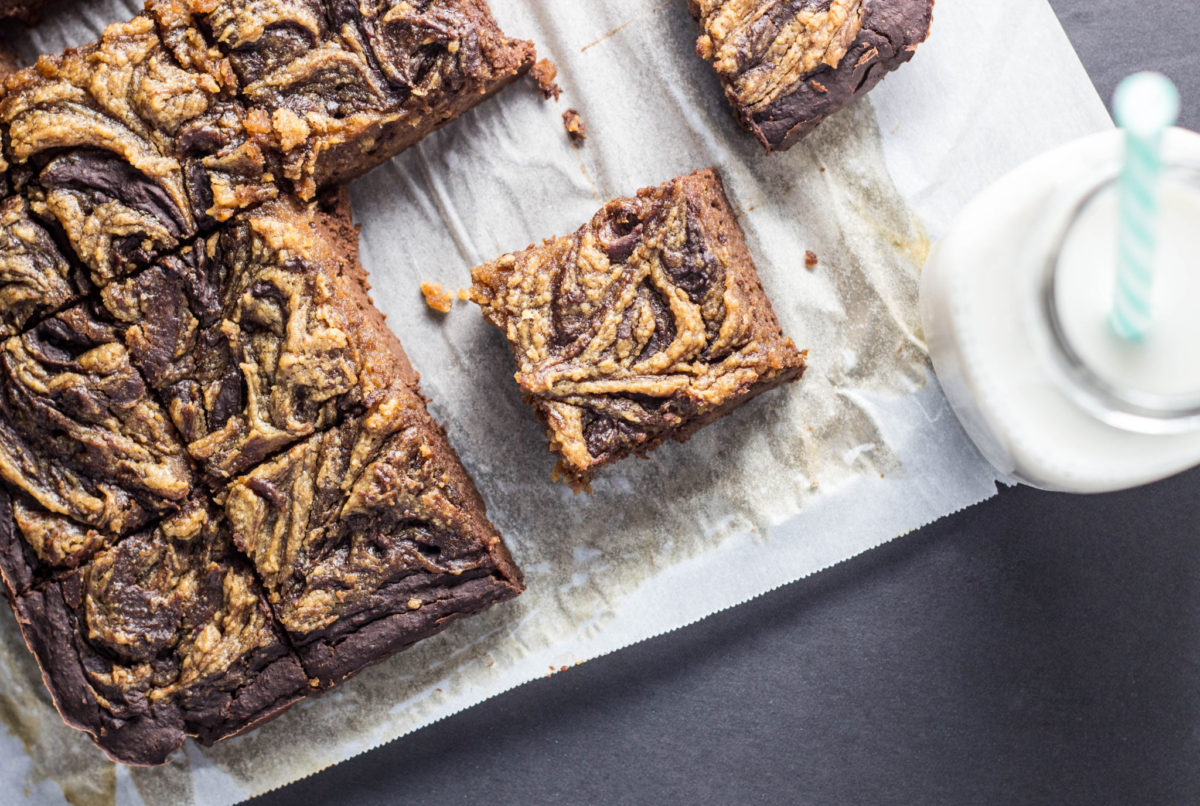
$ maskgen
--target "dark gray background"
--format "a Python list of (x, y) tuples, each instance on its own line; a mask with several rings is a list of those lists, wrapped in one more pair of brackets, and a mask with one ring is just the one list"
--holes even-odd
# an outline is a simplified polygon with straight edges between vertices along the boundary
[[(1118, 495), (1084, 498), (1017, 489), (836, 568), (689, 628), (534, 683), (260, 800), (262, 806), (343, 803), (906, 803), (1200, 803), (1200, 471), (1152, 487)], [(1149, 67), (1170, 74), (1184, 90), (1186, 126), (1200, 130), (1200, 2), (1196, 0), (1051, 0), (1104, 98), (1125, 73)]]

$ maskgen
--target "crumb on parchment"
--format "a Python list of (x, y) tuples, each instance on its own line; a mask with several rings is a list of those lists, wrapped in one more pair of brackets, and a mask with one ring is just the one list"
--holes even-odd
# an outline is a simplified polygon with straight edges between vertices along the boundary
[(558, 99), (562, 91), (560, 86), (555, 81), (557, 73), (556, 65), (548, 59), (542, 59), (535, 63), (530, 71), (530, 75), (536, 83), (539, 90), (545, 99)]
[(447, 313), (451, 310), (453, 303), (453, 297), (442, 288), (441, 284), (437, 283), (423, 282), (420, 287), (425, 299), (426, 304), (431, 308), (442, 313)]
[(572, 143), (578, 145), (587, 139), (586, 128), (578, 111), (572, 108), (567, 110), (563, 114), (563, 120), (566, 131)]
[(818, 256), (813, 250), (807, 250), (805, 253), (805, 266), (810, 270), (817, 267), (819, 260)]

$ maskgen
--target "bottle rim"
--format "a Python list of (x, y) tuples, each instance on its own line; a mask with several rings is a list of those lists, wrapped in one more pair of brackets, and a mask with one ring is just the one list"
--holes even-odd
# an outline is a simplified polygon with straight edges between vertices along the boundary
[[(1165, 395), (1122, 387), (1102, 377), (1089, 367), (1070, 340), (1058, 306), (1058, 270), (1073, 226), (1098, 197), (1115, 186), (1119, 178), (1120, 167), (1114, 163), (1080, 185), (1076, 184), (1062, 194), (1064, 202), (1074, 198), (1074, 203), (1058, 205), (1069, 210), (1051, 229), (1050, 248), (1043, 268), (1038, 302), (1039, 318), (1045, 329), (1055, 378), (1064, 392), (1089, 413), (1112, 426), (1126, 430), (1151, 434), (1180, 433), (1200, 429), (1200, 393), (1181, 395)], [(1200, 190), (1200, 162), (1169, 160), (1164, 175), (1173, 180), (1180, 179)]]

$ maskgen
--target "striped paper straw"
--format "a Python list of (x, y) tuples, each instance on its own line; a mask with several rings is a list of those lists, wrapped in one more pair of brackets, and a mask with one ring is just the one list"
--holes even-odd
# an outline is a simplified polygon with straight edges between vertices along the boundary
[(1145, 72), (1129, 76), (1119, 85), (1114, 98), (1114, 107), (1117, 123), (1126, 131), (1126, 156), (1119, 183), (1119, 212), (1118, 257), (1114, 303), (1110, 318), (1111, 327), (1119, 336), (1132, 341), (1142, 340), (1153, 321), (1152, 297), (1157, 239), (1159, 200), (1158, 188), (1163, 168), (1161, 151), (1164, 134), (1178, 119), (1180, 101), (1178, 90), (1170, 80), (1161, 74)]

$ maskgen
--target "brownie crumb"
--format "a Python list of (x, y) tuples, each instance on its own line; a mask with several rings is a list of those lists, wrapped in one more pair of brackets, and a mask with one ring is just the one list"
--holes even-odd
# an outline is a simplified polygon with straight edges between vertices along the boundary
[(449, 313), (453, 304), (453, 297), (442, 288), (441, 284), (435, 283), (423, 282), (420, 287), (425, 299), (426, 304), (432, 309), (442, 313)]
[(548, 59), (541, 59), (530, 69), (530, 74), (545, 99), (558, 99), (562, 91), (560, 86), (555, 81), (557, 73), (556, 65)]
[(807, 250), (805, 253), (805, 266), (811, 270), (816, 268), (819, 261), (818, 256), (813, 250)]
[(566, 131), (572, 143), (578, 145), (587, 139), (586, 130), (585, 126), (577, 110), (573, 109), (566, 110), (563, 114), (563, 120)]

